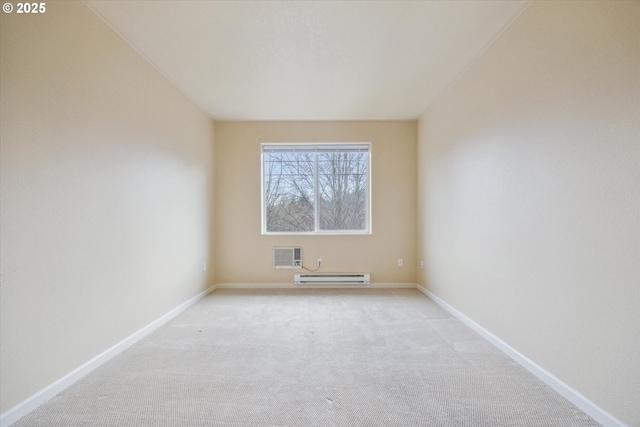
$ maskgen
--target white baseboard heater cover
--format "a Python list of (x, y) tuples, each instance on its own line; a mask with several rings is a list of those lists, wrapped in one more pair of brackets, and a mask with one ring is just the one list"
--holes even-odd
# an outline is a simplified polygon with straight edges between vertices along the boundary
[(370, 284), (370, 273), (365, 273), (307, 273), (303, 274), (294, 274), (294, 284)]

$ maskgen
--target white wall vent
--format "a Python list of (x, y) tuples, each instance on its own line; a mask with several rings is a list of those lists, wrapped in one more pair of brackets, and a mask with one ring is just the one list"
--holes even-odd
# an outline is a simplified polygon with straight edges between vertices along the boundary
[(273, 269), (298, 269), (302, 268), (302, 247), (273, 247)]
[(294, 274), (294, 284), (370, 284), (370, 273), (309, 273), (307, 274)]

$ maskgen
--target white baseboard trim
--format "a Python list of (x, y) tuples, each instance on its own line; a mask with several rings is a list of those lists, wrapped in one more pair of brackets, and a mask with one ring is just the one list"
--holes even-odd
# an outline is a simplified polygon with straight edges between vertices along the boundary
[(416, 284), (416, 288), (445, 310), (476, 332), (512, 359), (568, 400), (599, 423), (606, 427), (623, 427), (626, 425), (606, 411), (599, 407), (577, 391), (532, 361), (505, 342), (450, 305), (422, 286)]
[(416, 283), (372, 283), (367, 285), (363, 284), (304, 284), (282, 283), (219, 283), (215, 286), (219, 289), (416, 289)]
[(0, 427), (8, 427), (32, 411), (45, 402), (49, 400), (103, 364), (119, 354), (181, 313), (211, 292), (215, 290), (217, 286), (214, 285), (190, 299), (154, 321), (69, 373), (55, 382), (0, 415)]

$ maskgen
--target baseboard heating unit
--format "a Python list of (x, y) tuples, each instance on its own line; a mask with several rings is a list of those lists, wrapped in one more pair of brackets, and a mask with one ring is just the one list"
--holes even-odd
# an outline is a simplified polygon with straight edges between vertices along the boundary
[(370, 273), (310, 273), (308, 274), (294, 274), (294, 284), (370, 284)]

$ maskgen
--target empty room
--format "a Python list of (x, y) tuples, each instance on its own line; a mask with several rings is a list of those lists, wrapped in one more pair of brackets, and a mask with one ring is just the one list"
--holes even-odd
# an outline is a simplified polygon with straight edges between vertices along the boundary
[(640, 1), (634, 0), (588, 1), (499, 0), (363, 1), (52, 1), (27, 3), (4, 1), (0, 24), (0, 426), (640, 426)]

